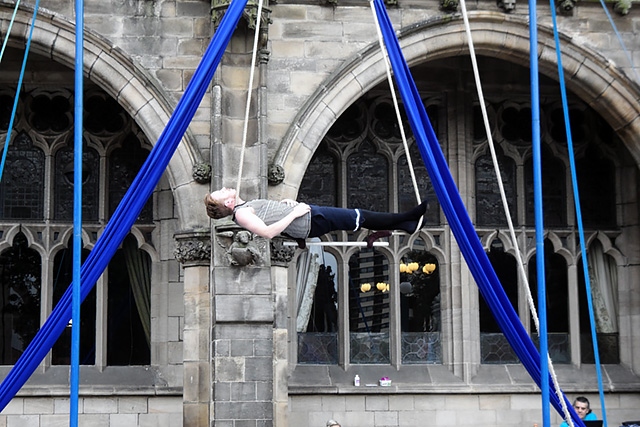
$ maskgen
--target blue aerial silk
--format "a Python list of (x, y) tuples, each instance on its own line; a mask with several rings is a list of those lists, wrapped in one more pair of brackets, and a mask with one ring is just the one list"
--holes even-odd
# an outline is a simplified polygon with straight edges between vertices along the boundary
[[(401, 49), (396, 35), (387, 14), (383, 0), (373, 0), (376, 14), (397, 84), (412, 131), (441, 206), (463, 255), (481, 293), (491, 310), (503, 333), (536, 384), (540, 387), (541, 381), (540, 354), (526, 331), (503, 289), (478, 237), (451, 174)], [(560, 414), (563, 414), (561, 403), (552, 381), (549, 381), (550, 402)], [(577, 426), (584, 427), (583, 423), (573, 409), (567, 398), (558, 390), (567, 405), (572, 418)]]
[[(169, 121), (132, 184), (117, 208), (81, 269), (81, 298), (85, 299), (106, 267), (119, 246), (129, 232), (140, 212), (156, 186), (181, 140), (199, 105), (209, 85), (246, 5), (247, 0), (232, 0), (203, 57)], [(70, 286), (17, 362), (0, 385), (0, 411), (2, 411), (29, 378), (57, 340), (71, 318), (72, 285)]]

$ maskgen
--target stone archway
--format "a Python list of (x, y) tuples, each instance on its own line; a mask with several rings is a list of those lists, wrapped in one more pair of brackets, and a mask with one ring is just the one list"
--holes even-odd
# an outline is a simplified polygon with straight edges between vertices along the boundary
[[(368, 48), (354, 56), (352, 60), (334, 73), (308, 101), (289, 128), (273, 160), (273, 164), (282, 166), (286, 172), (283, 185), (271, 189), (273, 197), (290, 197), (295, 194), (313, 154), (330, 127), (351, 104), (386, 78), (386, 71), (377, 43), (372, 43)], [(563, 65), (567, 88), (587, 103), (608, 122), (621, 138), (637, 163), (640, 164), (640, 106), (636, 100), (640, 97), (637, 86), (627, 79), (621, 71), (599, 54), (567, 38), (563, 42)], [(493, 12), (482, 11), (469, 13), (471, 29), (477, 54), (500, 59), (529, 67), (529, 36), (528, 23), (524, 18)], [(436, 18), (400, 32), (399, 38), (406, 60), (410, 66), (436, 59), (469, 54), (462, 17), (446, 20)], [(558, 76), (552, 28), (542, 28), (539, 32), (539, 68), (541, 73), (551, 77)]]
[[(144, 72), (143, 68), (135, 66), (135, 62), (124, 53), (93, 32), (85, 30), (84, 45), (85, 45), (84, 68), (86, 77), (115, 99), (138, 124), (148, 139), (153, 143), (159, 138), (175, 106), (155, 80)], [(188, 229), (200, 227), (209, 222), (202, 209), (193, 209), (193, 203), (201, 203), (202, 188), (194, 180), (192, 174), (193, 166), (203, 162), (202, 156), (196, 146), (194, 138), (187, 131), (168, 165), (167, 176), (176, 201), (177, 217), (181, 222), (180, 229)], [(30, 50), (74, 70), (75, 64), (75, 25), (60, 15), (41, 9), (38, 14), (33, 32)], [(12, 30), (9, 45), (23, 50), (29, 35), (33, 10), (32, 6), (21, 6), (16, 15)], [(11, 5), (0, 6), (0, 23), (3, 29), (7, 28), (13, 12)]]

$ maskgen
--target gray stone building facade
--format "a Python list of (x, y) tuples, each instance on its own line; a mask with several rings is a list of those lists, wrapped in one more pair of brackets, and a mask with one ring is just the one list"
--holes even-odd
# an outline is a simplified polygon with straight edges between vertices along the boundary
[[(400, 212), (414, 203), (412, 184), (370, 4), (359, 0), (281, 0), (264, 4), (253, 86), (248, 90), (258, 3), (250, 2), (191, 124), (147, 207), (84, 306), (79, 420), (82, 426), (283, 426), (310, 427), (336, 418), (344, 426), (513, 426), (541, 424), (541, 395), (495, 326), (442, 213), (409, 131), (409, 152), (428, 211), (419, 234), (394, 234), (373, 250), (353, 243), (365, 240), (367, 231), (325, 235), (326, 246), (302, 251), (281, 241), (249, 236), (248, 243), (233, 244), (242, 231), (228, 221), (210, 221), (203, 208), (203, 196), (214, 188), (240, 186), (243, 198), (296, 198), (308, 202)], [(522, 277), (516, 272), (515, 253), (520, 250), (531, 283), (535, 283), (535, 251), (532, 205), (528, 7), (526, 3), (481, 1), (466, 5), (493, 136), (495, 140), (519, 247), (512, 243), (499, 202), (460, 7), (447, 1), (387, 0), (387, 10), (452, 173), (485, 249), (525, 327), (535, 337)], [(585, 1), (559, 3), (558, 26), (579, 173), (586, 234), (600, 314), (597, 318), (608, 426), (640, 418), (640, 247), (638, 169), (640, 162), (640, 6), (635, 2), (598, 3)], [(3, 285), (2, 376), (6, 374), (60, 296), (58, 284), (67, 286), (71, 231), (68, 169), (73, 126), (74, 4), (67, 0), (47, 0), (38, 10), (5, 173), (0, 186), (0, 259)], [(85, 1), (85, 93), (86, 187), (84, 250), (90, 251), (135, 173), (162, 132), (228, 5), (226, 0)], [(545, 258), (548, 262), (551, 354), (560, 383), (569, 397), (587, 394), (596, 413), (602, 414), (589, 335), (581, 255), (563, 122), (550, 5), (538, 4), (541, 123), (545, 177)], [(67, 425), (69, 416), (68, 344), (63, 337), (0, 416), (0, 427)], [(1, 136), (5, 138), (33, 13), (33, 3), (18, 6), (0, 69)], [(400, 269), (411, 261), (435, 265), (435, 275), (417, 277)], [(0, 34), (7, 35), (16, 2), (0, 3)], [(132, 295), (146, 283), (149, 302), (144, 310)], [(147, 272), (147, 280), (134, 279), (128, 268)], [(389, 387), (374, 386), (382, 376), (392, 379)], [(244, 119), (248, 93), (251, 100), (248, 120)]]

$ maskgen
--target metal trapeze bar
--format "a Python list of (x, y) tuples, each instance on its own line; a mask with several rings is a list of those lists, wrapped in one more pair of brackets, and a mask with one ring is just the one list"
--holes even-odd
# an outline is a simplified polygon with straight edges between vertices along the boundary
[[(306, 244), (308, 246), (338, 246), (342, 247), (351, 246), (367, 246), (367, 242), (328, 242), (324, 241), (320, 242), (311, 242), (307, 241)], [(373, 246), (389, 246), (389, 242), (373, 242)], [(296, 242), (289, 241), (285, 241), (283, 246), (299, 246)]]

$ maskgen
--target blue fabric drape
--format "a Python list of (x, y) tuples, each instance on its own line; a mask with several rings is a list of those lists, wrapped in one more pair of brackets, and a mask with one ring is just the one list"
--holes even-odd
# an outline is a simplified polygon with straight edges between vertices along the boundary
[[(540, 386), (541, 382), (540, 354), (526, 331), (503, 289), (479, 239), (452, 177), (434, 131), (432, 127), (408, 66), (400, 48), (399, 42), (387, 14), (383, 0), (373, 0), (380, 27), (396, 81), (412, 131), (441, 206), (463, 255), (481, 293), (491, 310), (503, 333), (534, 381)], [(562, 414), (561, 402), (551, 380), (550, 385), (550, 402), (558, 412)], [(585, 426), (572, 408), (571, 404), (561, 391), (558, 391), (567, 404), (575, 424), (580, 427)]]
[[(124, 238), (129, 232), (141, 210), (152, 193), (167, 166), (195, 113), (208, 87), (245, 7), (247, 0), (233, 0), (229, 6), (203, 57), (169, 121), (132, 184), (113, 215), (81, 269), (81, 296), (84, 300), (95, 284)], [(25, 351), (0, 385), (0, 412), (6, 406), (31, 375), (46, 355), (70, 320), (72, 294), (70, 286)]]

